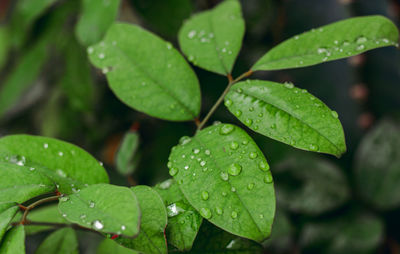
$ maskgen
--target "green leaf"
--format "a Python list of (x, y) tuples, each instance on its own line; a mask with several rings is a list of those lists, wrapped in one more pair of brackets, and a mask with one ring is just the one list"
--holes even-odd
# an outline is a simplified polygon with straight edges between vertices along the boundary
[(380, 218), (368, 215), (352, 215), (354, 214), (345, 216), (343, 215), (339, 218), (321, 223), (316, 223), (306, 224), (300, 234), (299, 244), (305, 253), (325, 253), (329, 254), (356, 253), (360, 254), (369, 253), (377, 253), (378, 246), (380, 245), (384, 236), (384, 225)]
[(350, 192), (348, 182), (341, 169), (328, 161), (320, 159), (316, 157), (304, 156), (304, 153), (299, 155), (290, 157), (276, 166), (274, 171), (276, 180), (275, 182), (277, 197), (277, 203), (291, 211), (298, 213), (303, 213), (309, 215), (318, 215), (322, 213), (330, 211), (341, 206), (350, 198)]
[(26, 51), (22, 58), (18, 59), (17, 64), (11, 72), (10, 71), (0, 89), (0, 120), (4, 114), (17, 104), (18, 101), (23, 94), (34, 82), (38, 77), (43, 66), (47, 58), (47, 52), (46, 45), (42, 40)]
[[(68, 224), (69, 222), (63, 218), (58, 209), (58, 205), (49, 205), (51, 206), (42, 207), (33, 210), (28, 213), (27, 219), (30, 221), (40, 222), (57, 223)], [(48, 226), (43, 226), (33, 225), (27, 224), (29, 225), (25, 225), (25, 231), (27, 235), (30, 235), (49, 230), (50, 230), (54, 227)]]
[(178, 184), (173, 179), (169, 179), (154, 187), (154, 188), (162, 198), (167, 208), (168, 220), (168, 224), (166, 230), (167, 240), (168, 244), (173, 245), (181, 251), (190, 250), (196, 237), (202, 223), (203, 218), (200, 215), (187, 201), (180, 190)]
[(194, 3), (192, 1), (184, 0), (167, 0), (169, 1), (161, 0), (130, 0), (129, 3), (131, 3), (136, 13), (140, 14), (141, 17), (145, 20), (146, 24), (150, 24), (151, 28), (157, 31), (157, 32), (170, 38), (175, 38), (184, 20), (189, 17), (194, 7)]
[(96, 184), (83, 189), (79, 192), (65, 197), (60, 198), (59, 209), (65, 219), (72, 223), (78, 224), (84, 227), (91, 228), (98, 231), (106, 233), (121, 234), (130, 237), (136, 236), (139, 232), (140, 210), (138, 202), (134, 194), (129, 188), (105, 184)]
[(157, 193), (157, 192), (150, 187), (146, 186), (136, 186), (131, 189), (135, 194), (140, 204), (140, 208), (142, 213), (140, 227), (140, 233), (135, 239), (121, 238), (117, 238), (116, 241), (120, 244), (128, 248), (145, 253), (167, 253), (167, 247), (164, 232), (167, 225), (167, 214), (166, 209), (161, 198)]
[(48, 236), (40, 245), (34, 254), (46, 254), (50, 253), (65, 254), (78, 254), (78, 242), (77, 237), (75, 231), (71, 228), (64, 228), (56, 231)]
[(9, 30), (4, 26), (0, 26), (0, 70), (1, 70), (7, 59), (9, 50)]
[(266, 53), (262, 58), (257, 61), (251, 69), (254, 71), (261, 70), (274, 70), (303, 67), (348, 57), (359, 54), (372, 49), (388, 46), (396, 46), (399, 35), (397, 27), (388, 19), (382, 16), (365, 16), (347, 19), (323, 26), (293, 37), (283, 42)]
[(139, 157), (137, 152), (139, 144), (139, 139), (140, 139), (139, 135), (137, 131), (128, 131), (124, 136), (122, 141), (116, 154), (116, 165), (117, 169), (121, 174), (126, 175), (132, 174), (136, 168), (139, 160)]
[(234, 64), (241, 47), (245, 29), (245, 24), (242, 17), (240, 4), (238, 0), (226, 0), (211, 10), (200, 13), (194, 16), (184, 23), (179, 33), (179, 43), (183, 52), (193, 64), (210, 71), (225, 75), (231, 73)]
[(88, 49), (91, 62), (98, 68), (102, 68), (107, 77), (110, 87), (119, 99), (131, 107), (154, 117), (175, 121), (191, 120), (199, 114), (201, 96), (197, 77), (189, 65), (173, 46), (151, 33), (135, 25), (118, 23), (112, 25), (102, 42)]
[(248, 134), (238, 127), (228, 124), (219, 124), (205, 129), (197, 133), (193, 138), (183, 137), (179, 145), (173, 148), (169, 159), (170, 173), (178, 183), (182, 192), (192, 206), (198, 210), (202, 216), (217, 226), (233, 234), (257, 241), (261, 241), (270, 235), (275, 209), (275, 197), (272, 176), (265, 158), (260, 150)]
[(118, 244), (114, 241), (110, 239), (104, 239), (98, 247), (96, 254), (109, 254), (111, 253), (114, 254), (138, 254), (139, 252), (126, 248)]
[(232, 113), (243, 123), (253, 130), (261, 134), (300, 149), (317, 152), (332, 154), (338, 157), (346, 151), (346, 147), (343, 130), (336, 111), (331, 111), (325, 104), (305, 90), (296, 88), (290, 83), (281, 84), (269, 81), (251, 80), (245, 82), (240, 82), (234, 85), (225, 98), (225, 104), (231, 113)]
[(355, 176), (358, 192), (364, 200), (380, 209), (392, 209), (400, 205), (400, 188), (399, 184), (400, 178), (400, 122), (389, 119), (385, 119), (379, 123), (365, 136), (360, 144), (356, 154), (355, 172)]
[(0, 254), (25, 254), (25, 237), (24, 226), (20, 225), (12, 228), (8, 230), (4, 237), (4, 238), (0, 243)]
[(11, 221), (12, 220), (19, 209), (15, 202), (3, 202), (1, 203), (0, 204), (0, 244), (1, 242), (3, 237), (8, 228), (9, 225)]
[(76, 26), (75, 32), (79, 40), (83, 45), (88, 46), (96, 43), (101, 40), (109, 27), (110, 27), (117, 17), (120, 4), (120, 0), (111, 0), (103, 1), (99, 2), (98, 0), (82, 0), (82, 6), (81, 15), (79, 20)]
[[(7, 179), (7, 181), (2, 181), (0, 189), (0, 202), (11, 202), (22, 203), (28, 200), (37, 196), (55, 191), (56, 187), (52, 180), (46, 176), (41, 173), (35, 168), (22, 166), (16, 164), (10, 163), (0, 162), (0, 179)], [(10, 158), (11, 161), (17, 158)], [(17, 161), (16, 163), (21, 163), (21, 161)]]
[(220, 229), (209, 223), (205, 222), (201, 227), (199, 235), (196, 240), (192, 250), (187, 253), (194, 254), (253, 254), (262, 253), (262, 249), (260, 245), (252, 241), (238, 237)]
[[(84, 187), (83, 184), (108, 183), (108, 176), (102, 165), (88, 153), (82, 149), (69, 143), (51, 138), (26, 135), (11, 135), (0, 138), (0, 161), (10, 162), (11, 159), (17, 159), (17, 162), (32, 167), (36, 167), (55, 181), (59, 186), (59, 191), (63, 193), (71, 193), (80, 188)], [(42, 170), (44, 166), (46, 170)]]

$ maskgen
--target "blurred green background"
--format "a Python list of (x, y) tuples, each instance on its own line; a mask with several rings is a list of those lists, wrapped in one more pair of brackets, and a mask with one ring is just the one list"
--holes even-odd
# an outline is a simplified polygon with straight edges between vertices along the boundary
[[(263, 243), (266, 253), (400, 253), (400, 55), (398, 49), (392, 47), (379, 49), (352, 58), (294, 70), (256, 73), (252, 78), (266, 79), (281, 82), (289, 81), (317, 96), (332, 109), (337, 111), (344, 128), (348, 152), (339, 160), (331, 156), (303, 152), (261, 136), (247, 129), (259, 145), (270, 163), (275, 182), (278, 209), (271, 239)], [(193, 135), (196, 125), (192, 122), (176, 123), (155, 119), (130, 109), (117, 99), (109, 89), (104, 75), (89, 64), (85, 44), (76, 37), (75, 26), (82, 12), (81, 0), (0, 0), (0, 136), (17, 133), (26, 133), (59, 138), (81, 146), (104, 162), (113, 184), (124, 185), (142, 184), (153, 185), (168, 178), (167, 160), (171, 148), (184, 135)], [(234, 69), (234, 77), (245, 71), (270, 48), (295, 34), (348, 17), (377, 14), (384, 15), (400, 26), (400, 1), (375, 0), (242, 0), (242, 6), (247, 28), (242, 49)], [(193, 13), (213, 7), (221, 1), (215, 0), (123, 0), (116, 20), (139, 24), (173, 43), (177, 47), (176, 35), (183, 21)], [(140, 136), (139, 155), (134, 158), (135, 171), (132, 175), (121, 176), (116, 169), (115, 155), (124, 134), (133, 127)], [(227, 79), (194, 67), (201, 83), (203, 118), (227, 85)], [(99, 237), (81, 232), (80, 246), (82, 253), (95, 253)], [(224, 107), (220, 106), (211, 119), (241, 125)], [(41, 233), (27, 237), (27, 253), (32, 253), (47, 233)], [(206, 241), (199, 236), (198, 243), (206, 245)]]

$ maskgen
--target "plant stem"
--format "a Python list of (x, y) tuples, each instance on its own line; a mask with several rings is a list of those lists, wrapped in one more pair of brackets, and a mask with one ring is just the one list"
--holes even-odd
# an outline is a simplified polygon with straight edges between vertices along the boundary
[(33, 203), (26, 207), (25, 208), (22, 218), (20, 221), (20, 224), (24, 224), (23, 225), (27, 223), (27, 219), (26, 219), (29, 212), (32, 209), (39, 205), (44, 203), (53, 201), (58, 200), (59, 196), (53, 196), (45, 198), (44, 198)]
[(248, 71), (242, 74), (237, 78), (233, 80), (232, 76), (229, 73), (228, 76), (227, 75), (229, 82), (226, 88), (213, 106), (205, 117), (198, 126), (196, 131), (200, 131), (210, 118), (221, 103), (223, 100), (225, 96), (229, 91), (232, 86), (236, 83), (244, 78), (248, 77), (253, 74), (253, 71), (251, 70)]

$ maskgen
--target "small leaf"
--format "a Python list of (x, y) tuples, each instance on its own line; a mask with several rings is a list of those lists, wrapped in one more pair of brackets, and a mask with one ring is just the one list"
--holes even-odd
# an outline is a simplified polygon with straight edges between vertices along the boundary
[(4, 237), (4, 238), (0, 243), (0, 254), (25, 254), (25, 237), (24, 226), (20, 225), (12, 228), (8, 230)]
[[(50, 206), (41, 207), (33, 210), (29, 212), (27, 219), (30, 221), (41, 222), (57, 223), (68, 224), (69, 222), (63, 218), (58, 209), (58, 205), (48, 205)], [(45, 226), (33, 225), (27, 224), (29, 225), (25, 225), (25, 231), (27, 235), (30, 235), (49, 230), (50, 230), (54, 227), (49, 226)]]
[(201, 227), (199, 235), (196, 239), (195, 243), (192, 250), (187, 253), (215, 254), (217, 253), (236, 254), (259, 254), (263, 253), (260, 245), (252, 241), (238, 237), (220, 229), (209, 223), (205, 222)]
[(283, 42), (269, 51), (259, 60), (254, 65), (251, 69), (254, 71), (259, 70), (274, 70), (303, 67), (357, 55), (372, 49), (388, 46), (396, 46), (399, 36), (397, 27), (388, 19), (382, 16), (367, 16), (352, 18), (336, 22), (295, 36)]
[(96, 43), (102, 39), (107, 30), (112, 24), (115, 20), (117, 16), (120, 4), (120, 0), (106, 0), (102, 1), (94, 0), (82, 0), (82, 6), (81, 15), (75, 30), (77, 37), (82, 44), (86, 46)]
[(15, 202), (2, 202), (4, 203), (0, 203), (0, 244), (2, 241), (2, 239), (5, 233), (6, 232), (11, 221), (12, 220), (19, 209)]
[(10, 45), (9, 38), (9, 30), (4, 26), (0, 26), (0, 71), (6, 62), (8, 55)]
[(275, 210), (275, 197), (272, 176), (264, 156), (250, 136), (238, 127), (228, 124), (219, 124), (205, 129), (197, 133), (193, 138), (183, 137), (179, 145), (173, 148), (169, 159), (170, 173), (178, 183), (182, 192), (192, 206), (205, 218), (217, 226), (233, 234), (257, 241), (261, 241), (269, 236)]
[(2, 117), (6, 113), (15, 106), (22, 95), (35, 81), (38, 77), (43, 66), (47, 58), (47, 53), (46, 44), (44, 41), (40, 41), (34, 45), (26, 51), (24, 55), (18, 60), (18, 65), (16, 65), (12, 71), (10, 71), (0, 89), (0, 120)]
[(72, 223), (78, 224), (84, 227), (91, 228), (98, 231), (106, 233), (121, 234), (130, 237), (137, 235), (139, 231), (140, 211), (139, 205), (135, 196), (129, 188), (105, 184), (96, 184), (83, 189), (78, 193), (60, 198), (59, 209), (65, 219)]
[(191, 120), (199, 114), (200, 108), (200, 93), (199, 84), (196, 75), (185, 60), (173, 46), (151, 33), (135, 25), (118, 23), (112, 25), (102, 42), (88, 49), (90, 60), (96, 67), (101, 68), (106, 75), (111, 88), (118, 98), (132, 108), (158, 118), (175, 121)]
[(162, 200), (155, 190), (147, 186), (136, 186), (131, 189), (135, 194), (140, 204), (141, 212), (142, 212), (139, 235), (135, 239), (121, 238), (117, 238), (116, 241), (120, 244), (128, 248), (145, 253), (167, 253), (167, 247), (164, 232), (167, 225), (167, 212)]
[(123, 139), (120, 145), (116, 155), (116, 165), (117, 169), (121, 174), (126, 175), (132, 174), (136, 168), (139, 160), (139, 157), (137, 152), (139, 144), (139, 139), (140, 139), (139, 135), (137, 131), (130, 131), (125, 134)]
[(290, 157), (276, 166), (274, 173), (277, 180), (275, 182), (277, 199), (277, 203), (291, 211), (297, 213), (301, 213), (309, 215), (319, 215), (339, 207), (345, 203), (350, 198), (350, 192), (347, 180), (343, 174), (341, 169), (328, 161), (301, 154), (299, 155)]
[(56, 231), (48, 236), (40, 245), (34, 254), (46, 254), (50, 253), (65, 254), (78, 254), (78, 242), (77, 237), (75, 231), (71, 228), (64, 228)]
[(59, 191), (63, 193), (72, 193), (83, 187), (83, 184), (92, 184), (108, 182), (108, 176), (102, 165), (88, 153), (82, 149), (69, 143), (50, 138), (26, 135), (11, 135), (0, 138), (0, 161), (13, 162), (9, 160), (18, 159), (13, 163), (21, 163), (26, 166), (37, 168), (48, 176), (59, 185)]
[(367, 202), (381, 209), (392, 209), (400, 205), (400, 188), (399, 184), (400, 178), (400, 123), (397, 121), (386, 119), (379, 123), (365, 136), (360, 144), (356, 154), (355, 172), (356, 186), (363, 199)]
[(95, 253), (100, 254), (137, 254), (140, 252), (137, 252), (131, 249), (127, 248), (124, 247), (118, 244), (114, 241), (110, 239), (104, 239), (98, 247), (97, 252)]
[(168, 224), (166, 230), (167, 240), (168, 244), (173, 245), (181, 251), (190, 250), (196, 237), (202, 223), (203, 218), (200, 215), (187, 201), (180, 190), (177, 183), (173, 179), (169, 179), (153, 187), (159, 194), (162, 197), (167, 208), (168, 218)]
[(236, 0), (226, 0), (211, 10), (200, 13), (194, 16), (184, 23), (179, 33), (179, 42), (182, 50), (189, 60), (201, 68), (224, 75), (231, 73), (235, 61), (241, 47), (245, 29), (245, 24), (242, 17), (240, 3)]
[(305, 90), (296, 88), (293, 84), (289, 83), (281, 84), (269, 81), (249, 80), (246, 82), (240, 82), (234, 85), (225, 98), (225, 104), (228, 108), (240, 121), (253, 130), (261, 134), (300, 149), (311, 151), (332, 154), (339, 157), (346, 151), (344, 135), (342, 127), (336, 112), (329, 109), (325, 104)]
[[(2, 181), (0, 188), (0, 202), (11, 202), (22, 203), (28, 200), (37, 196), (55, 191), (56, 187), (52, 180), (38, 171), (36, 168), (21, 166), (16, 164), (10, 163), (0, 162), (0, 179), (7, 179), (6, 181)], [(14, 160), (12, 157), (10, 160)], [(19, 163), (19, 161), (15, 163)]]

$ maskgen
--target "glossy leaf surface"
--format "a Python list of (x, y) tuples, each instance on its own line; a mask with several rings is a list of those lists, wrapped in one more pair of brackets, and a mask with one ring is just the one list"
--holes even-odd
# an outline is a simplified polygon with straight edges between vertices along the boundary
[(399, 35), (397, 27), (388, 19), (382, 16), (366, 16), (352, 18), (336, 22), (295, 36), (283, 42), (269, 51), (259, 60), (254, 65), (251, 69), (254, 71), (259, 70), (274, 70), (303, 67), (357, 55), (372, 49), (388, 46), (393, 46), (397, 45)]
[(16, 203), (10, 202), (3, 202), (1, 203), (0, 204), (0, 242), (1, 242), (4, 235), (7, 230), (10, 223), (13, 218), (19, 209), (17, 205), (16, 207)]
[(117, 152), (116, 157), (116, 163), (117, 169), (121, 174), (126, 175), (132, 174), (136, 168), (139, 158), (137, 151), (138, 149), (140, 137), (138, 131), (128, 131), (124, 136)]
[(254, 240), (261, 241), (269, 236), (275, 210), (275, 197), (272, 176), (264, 156), (250, 136), (237, 126), (226, 124), (218, 124), (199, 131), (193, 138), (184, 137), (180, 140), (180, 144), (173, 148), (169, 159), (170, 173), (178, 183), (182, 192), (192, 206), (205, 218), (217, 226), (233, 234)]
[(25, 237), (24, 226), (16, 226), (7, 231), (7, 232), (4, 237), (0, 243), (0, 254), (25, 254)]
[(89, 56), (92, 63), (106, 74), (110, 87), (119, 99), (132, 108), (158, 118), (175, 121), (191, 120), (197, 116), (200, 110), (200, 91), (197, 77), (189, 65), (171, 43), (165, 41), (153, 34), (135, 25), (116, 23), (111, 26), (102, 42), (88, 49)]
[(75, 232), (72, 228), (63, 228), (58, 230), (51, 234), (42, 242), (38, 248), (35, 253), (38, 254), (47, 254), (51, 253), (64, 254), (78, 254), (78, 240)]
[(255, 80), (250, 80), (235, 84), (225, 98), (225, 104), (231, 113), (233, 113), (237, 118), (251, 129), (261, 134), (292, 146), (304, 150), (332, 154), (339, 157), (346, 151), (344, 135), (342, 127), (336, 112), (329, 109), (325, 104), (305, 90), (296, 88), (293, 84), (289, 83), (283, 84), (267, 81)]
[(60, 198), (59, 209), (65, 219), (73, 223), (105, 233), (121, 234), (130, 237), (137, 235), (139, 231), (140, 215), (140, 211), (138, 202), (134, 194), (129, 188), (105, 184), (96, 184), (83, 189), (79, 192), (71, 195)]
[(225, 75), (231, 73), (234, 64), (241, 47), (245, 29), (245, 25), (242, 16), (240, 2), (237, 0), (226, 0), (211, 10), (199, 13), (193, 16), (187, 21), (183, 25), (179, 33), (179, 41), (181, 49), (188, 58), (193, 64), (210, 71)]

